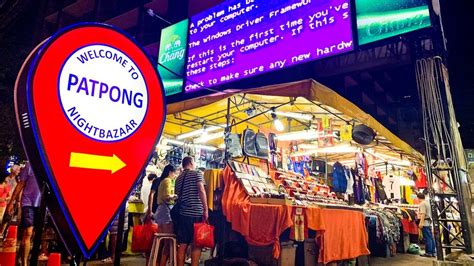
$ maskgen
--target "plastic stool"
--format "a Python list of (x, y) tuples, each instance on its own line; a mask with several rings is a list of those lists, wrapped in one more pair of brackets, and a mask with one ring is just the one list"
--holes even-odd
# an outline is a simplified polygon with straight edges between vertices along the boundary
[(176, 266), (177, 264), (177, 243), (175, 234), (169, 233), (155, 233), (155, 237), (153, 243), (148, 264), (148, 266), (156, 266), (157, 264), (159, 251), (161, 243), (164, 240), (169, 240), (172, 242), (172, 246), (170, 249), (170, 254), (169, 258), (170, 260), (170, 264), (168, 265), (172, 265)]
[(61, 254), (59, 253), (51, 253), (48, 258), (48, 261), (47, 266), (60, 266), (61, 264)]

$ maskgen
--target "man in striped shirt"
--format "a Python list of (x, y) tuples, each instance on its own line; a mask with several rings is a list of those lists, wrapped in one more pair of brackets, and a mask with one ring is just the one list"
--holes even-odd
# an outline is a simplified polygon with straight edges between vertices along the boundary
[[(182, 161), (183, 171), (176, 180), (175, 187), (175, 191), (181, 204), (179, 213), (180, 215), (176, 234), (177, 236), (177, 241), (179, 245), (178, 250), (178, 266), (184, 265), (187, 246), (193, 243), (194, 231), (194, 223), (205, 221), (208, 219), (208, 210), (204, 179), (201, 173), (195, 170), (195, 164), (192, 157), (185, 157)], [(201, 248), (192, 246), (191, 259), (191, 266), (198, 266), (201, 253)]]

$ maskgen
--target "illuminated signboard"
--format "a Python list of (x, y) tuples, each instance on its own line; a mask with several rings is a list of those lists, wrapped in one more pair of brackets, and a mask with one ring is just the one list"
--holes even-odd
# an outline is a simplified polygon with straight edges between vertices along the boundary
[(396, 1), (390, 0), (356, 0), (356, 9), (357, 25), (359, 44), (362, 45), (402, 34), (431, 26), (429, 8), (426, 0), (400, 0)]
[(68, 228), (76, 238), (78, 246), (86, 257), (90, 256), (130, 193), (145, 167), (160, 136), (165, 117), (165, 106), (163, 89), (156, 68), (140, 46), (125, 34), (108, 25), (91, 23), (77, 25), (63, 30), (48, 40), (38, 53), (30, 69), (26, 89), (27, 101), (29, 113), (17, 115), (24, 139), (26, 130), (32, 130), (35, 145), (25, 146), (36, 173), (46, 173), (46, 176), (38, 175), (39, 179), (48, 182), (55, 193), (68, 224)]
[(173, 95), (182, 92), (185, 61), (188, 29), (188, 21), (187, 19), (163, 29), (161, 32), (160, 44), (158, 60), (158, 70), (162, 79), (166, 96)]
[(339, 54), (353, 50), (353, 43), (350, 0), (328, 0), (322, 1), (300, 0), (279, 0), (275, 1), (259, 0), (231, 0), (190, 18), (189, 24), (188, 59), (185, 71), (187, 79), (185, 86), (185, 92), (197, 91), (203, 87), (209, 87), (250, 77), (270, 71), (282, 69), (298, 64)]

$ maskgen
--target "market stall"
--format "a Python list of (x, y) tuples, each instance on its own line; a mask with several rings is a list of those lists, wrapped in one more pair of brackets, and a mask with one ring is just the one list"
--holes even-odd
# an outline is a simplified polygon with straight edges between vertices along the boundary
[[(206, 170), (205, 174), (211, 209), (221, 210), (232, 229), (242, 235), (249, 246), (264, 246), (273, 245), (273, 255), (275, 259), (280, 257), (280, 235), (290, 229), (292, 241), (303, 241), (308, 238), (308, 231), (315, 231), (318, 250), (317, 261), (324, 263), (353, 259), (370, 253), (367, 228), (371, 216), (378, 217), (376, 212), (386, 210), (381, 204), (390, 204), (394, 210), (394, 215), (401, 215), (401, 208), (392, 204), (413, 203), (415, 180), (423, 186), (423, 182), (416, 173), (422, 172), (423, 157), (372, 117), (330, 89), (312, 80), (297, 82), (241, 91), (228, 91), (168, 105), (168, 113), (162, 139), (157, 148), (159, 158), (178, 165), (182, 156), (194, 156), (200, 168), (217, 170)], [(394, 217), (393, 228), (388, 224), (378, 224), (375, 218), (375, 226), (383, 232), (376, 236), (390, 247), (400, 240), (395, 233), (397, 221)]]

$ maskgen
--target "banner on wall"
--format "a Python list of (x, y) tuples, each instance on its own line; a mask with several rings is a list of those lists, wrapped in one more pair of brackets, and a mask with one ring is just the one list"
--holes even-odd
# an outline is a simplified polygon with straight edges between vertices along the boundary
[(161, 33), (158, 61), (158, 70), (162, 79), (165, 91), (165, 95), (168, 96), (182, 92), (184, 76), (184, 70), (186, 59), (187, 37), (188, 25), (188, 21), (187, 19), (163, 29)]
[(355, 0), (356, 8), (357, 26), (359, 45), (366, 44), (403, 34), (431, 26), (429, 7), (426, 0), (400, 0), (396, 1), (390, 0)]

